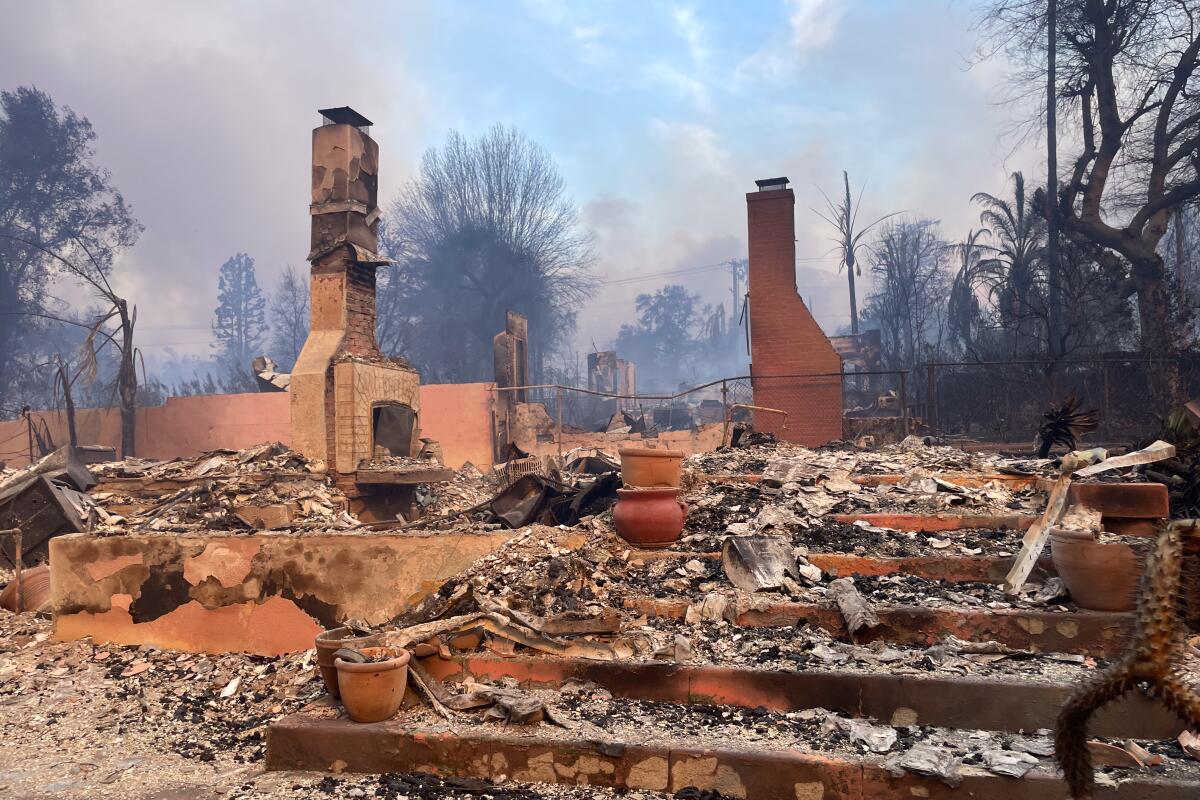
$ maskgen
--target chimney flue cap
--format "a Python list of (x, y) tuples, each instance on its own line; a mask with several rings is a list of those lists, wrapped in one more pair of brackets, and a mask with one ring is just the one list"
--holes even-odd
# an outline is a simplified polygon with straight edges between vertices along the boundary
[(762, 179), (755, 181), (760, 191), (773, 191), (786, 189), (790, 180), (786, 177), (776, 177), (778, 178)]
[(366, 135), (370, 134), (369, 130), (373, 123), (363, 115), (348, 106), (320, 109), (319, 113), (322, 117), (322, 125), (346, 124), (353, 126)]

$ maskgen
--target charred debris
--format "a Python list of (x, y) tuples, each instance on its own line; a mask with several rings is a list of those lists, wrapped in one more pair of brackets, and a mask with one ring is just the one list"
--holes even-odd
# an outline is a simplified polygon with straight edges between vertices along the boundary
[[(483, 471), (467, 463), (418, 492), (420, 519), (363, 520), (327, 466), (277, 444), (166, 461), (135, 459), (83, 466), (65, 451), (0, 481), (7, 514), (25, 514), (14, 500), (46, 486), (74, 515), (44, 538), (80, 531), (106, 537), (207, 532), (293, 535), (336, 531), (350, 536), (510, 529), (511, 539), (383, 625), (346, 620), (351, 629), (412, 653), (409, 703), (401, 712), (405, 727), (484, 737), (501, 728), (546, 740), (595, 741), (602, 751), (636, 739), (638, 729), (667, 730), (674, 747), (737, 746), (772, 752), (798, 749), (836, 759), (866, 759), (894, 776), (920, 776), (954, 788), (973, 774), (1028, 781), (1056, 771), (1052, 721), (1019, 731), (923, 720), (903, 710), (881, 719), (834, 701), (797, 709), (653, 699), (582, 676), (541, 685), (484, 672), (451, 674), (474, 659), (529, 660), (703, 670), (721, 668), (775, 676), (819, 674), (875, 683), (901, 675), (924, 680), (981, 680), (1067, 691), (1121, 660), (1120, 645), (1055, 646), (1030, 636), (1020, 642), (981, 621), (1016, 614), (1071, 621), (1080, 608), (1049, 564), (1044, 529), (1103, 527), (1101, 512), (1080, 513), (1078, 501), (1055, 506), (1056, 488), (1163, 481), (1175, 500), (1184, 496), (1197, 449), (1192, 422), (1172, 417), (1161, 441), (1125, 455), (1078, 451), (1055, 459), (971, 452), (917, 437), (870, 450), (839, 444), (809, 450), (748, 431), (731, 446), (685, 458), (679, 492), (689, 511), (679, 540), (661, 551), (638, 550), (615, 534), (612, 509), (621, 480), (619, 458), (597, 449), (538, 460), (514, 449), (510, 461)], [(99, 758), (95, 771), (107, 786), (151, 765), (208, 765), (235, 796), (400, 796), (593, 797), (612, 791), (543, 787), (493, 772), (484, 780), (400, 772), (367, 778), (336, 774), (282, 783), (262, 770), (270, 727), (294, 714), (317, 723), (343, 721), (343, 711), (327, 697), (313, 650), (277, 657), (182, 652), (89, 640), (55, 642), (45, 614), (4, 617), (0, 669), (0, 701), (18, 713), (3, 725), (20, 752), (34, 753), (50, 739), (123, 736), (126, 756)], [(1200, 746), (1189, 733), (1124, 736), (1110, 726), (1083, 738), (1100, 784), (1116, 785), (1130, 777), (1200, 780)], [(1170, 673), (1193, 682), (1200, 676), (1194, 631), (1181, 632)], [(905, 629), (904, 613), (911, 619), (977, 620), (954, 631)], [(702, 785), (642, 797), (744, 797)], [(1028, 571), (1015, 583), (1004, 575), (1041, 542)], [(1079, 433), (1079, 415), (1064, 406), (1055, 423)], [(50, 698), (65, 685), (77, 700), (60, 710)], [(75, 773), (64, 783), (86, 787), (93, 776)], [(27, 546), (26, 565), (45, 559)]]

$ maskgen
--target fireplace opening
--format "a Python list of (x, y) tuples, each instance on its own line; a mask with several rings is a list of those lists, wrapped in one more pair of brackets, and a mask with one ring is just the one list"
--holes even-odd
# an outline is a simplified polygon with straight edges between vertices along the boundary
[(412, 455), (413, 438), (416, 425), (416, 414), (413, 409), (406, 405), (398, 403), (378, 403), (372, 407), (372, 452), (375, 457), (408, 457)]

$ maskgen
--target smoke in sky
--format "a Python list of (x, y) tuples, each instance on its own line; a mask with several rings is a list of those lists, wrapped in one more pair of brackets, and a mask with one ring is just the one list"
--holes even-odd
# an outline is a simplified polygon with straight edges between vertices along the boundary
[[(286, 264), (303, 265), (308, 238), (309, 133), (321, 106), (350, 104), (374, 120), (382, 156), (381, 206), (416, 168), (422, 153), (454, 127), (471, 136), (498, 122), (513, 125), (550, 149), (594, 236), (601, 290), (579, 317), (578, 351), (607, 347), (622, 323), (632, 321), (635, 295), (678, 281), (710, 303), (731, 303), (729, 274), (711, 266), (745, 255), (745, 195), (756, 178), (788, 175), (797, 194), (798, 289), (829, 333), (849, 319), (845, 283), (829, 253), (828, 230), (810, 209), (824, 205), (817, 186), (835, 192), (845, 168), (856, 188), (867, 181), (863, 216), (901, 210), (942, 220), (945, 236), (961, 237), (978, 219), (968, 200), (975, 191), (1002, 191), (1007, 171), (1038, 169), (1036, 155), (1013, 155), (1001, 135), (1015, 111), (995, 105), (998, 65), (966, 69), (973, 45), (971, 5), (938, 1), (794, 0), (790, 3), (520, 4), (317, 3), (313, 2), (189, 3), (172, 0), (130, 0), (120, 3), (9, 3), (0, 32), (0, 72), (5, 88), (34, 84), (94, 122), (99, 155), (146, 229), (119, 267), (121, 289), (138, 304), (144, 345), (151, 362), (178, 354), (207, 355), (218, 266), (236, 251), (252, 254), (268, 291)], [(687, 269), (679, 276), (645, 277)]]

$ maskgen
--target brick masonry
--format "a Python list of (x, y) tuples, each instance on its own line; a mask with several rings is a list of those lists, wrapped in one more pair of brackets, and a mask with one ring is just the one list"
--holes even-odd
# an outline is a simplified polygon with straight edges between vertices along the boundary
[(840, 377), (816, 378), (792, 378), (772, 377), (842, 372), (841, 359), (797, 292), (795, 276), (795, 248), (794, 195), (791, 189), (747, 193), (749, 260), (749, 297), (754, 404), (788, 412), (786, 430), (777, 415), (759, 415), (754, 422), (760, 430), (771, 431), (784, 440), (815, 447), (842, 437), (842, 389)]
[(321, 125), (313, 133), (313, 159), (311, 263), (311, 324), (309, 336), (292, 372), (291, 403), (293, 446), (310, 458), (325, 460), (337, 473), (352, 474), (362, 460), (373, 456), (372, 407), (377, 404), (403, 403), (419, 414), (419, 375), (409, 366), (382, 356), (375, 340), (376, 302), (376, 267), (384, 261), (376, 256), (376, 200), (378, 157), (376, 144), (364, 133), (349, 125)]

